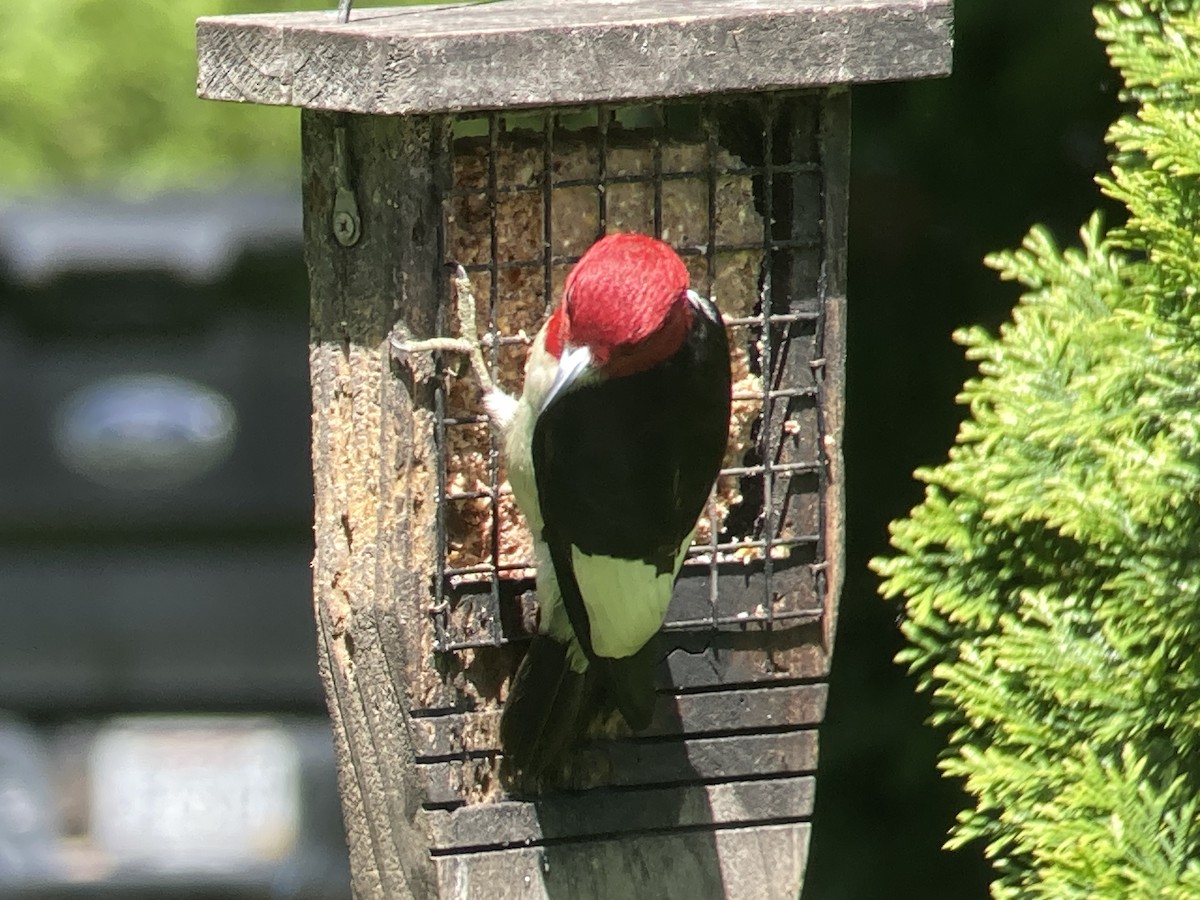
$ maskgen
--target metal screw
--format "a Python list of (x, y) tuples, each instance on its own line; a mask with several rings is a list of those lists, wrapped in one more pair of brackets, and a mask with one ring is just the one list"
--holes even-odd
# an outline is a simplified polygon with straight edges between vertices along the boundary
[(347, 210), (339, 210), (334, 213), (332, 225), (334, 235), (337, 241), (343, 246), (351, 246), (357, 242), (360, 234), (360, 224), (357, 217)]

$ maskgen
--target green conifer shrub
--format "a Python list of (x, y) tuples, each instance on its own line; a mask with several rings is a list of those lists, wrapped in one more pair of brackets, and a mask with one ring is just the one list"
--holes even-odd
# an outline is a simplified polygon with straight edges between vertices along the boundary
[(959, 396), (970, 412), (944, 465), (915, 473), (927, 486), (924, 502), (891, 528), (896, 557), (873, 561), (886, 597), (904, 597), (907, 647), (899, 657), (935, 696), (935, 721), (950, 730), (943, 771), (964, 781), (976, 804), (961, 814), (949, 846), (980, 839), (996, 870), (996, 898), (1200, 898), (1200, 0), (1109, 0), (1095, 8), (1098, 32), (1122, 77), (1131, 111), (1110, 129), (1112, 172), (1098, 179), (1103, 191), (1128, 207), (1125, 225), (1107, 230), (1096, 215), (1082, 228), (1079, 248), (1059, 249), (1045, 229), (1034, 227), (1019, 250), (991, 255), (986, 263), (1026, 291), (998, 337), (972, 327), (955, 334), (979, 369)]

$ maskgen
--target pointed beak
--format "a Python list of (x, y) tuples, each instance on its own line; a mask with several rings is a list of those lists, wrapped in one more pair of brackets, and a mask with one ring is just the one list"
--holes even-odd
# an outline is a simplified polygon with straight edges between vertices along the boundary
[(572, 347), (568, 345), (563, 349), (553, 381), (544, 398), (541, 409), (543, 412), (553, 403), (556, 398), (566, 391), (584, 375), (591, 367), (592, 357), (590, 349), (586, 346), (578, 347)]

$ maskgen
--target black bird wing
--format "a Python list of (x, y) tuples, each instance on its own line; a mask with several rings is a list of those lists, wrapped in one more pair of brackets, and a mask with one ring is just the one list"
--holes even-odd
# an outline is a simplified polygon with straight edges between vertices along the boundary
[(595, 654), (591, 623), (575, 573), (572, 551), (649, 564), (658, 572), (674, 575), (677, 558), (707, 500), (726, 448), (730, 407), (730, 374), (726, 331), (718, 320), (697, 311), (681, 348), (667, 360), (641, 373), (578, 386), (555, 398), (540, 416), (533, 435), (532, 456), (544, 531), (565, 608), (579, 642), (592, 663), (598, 665), (624, 716), (634, 729), (647, 725), (653, 705), (653, 668), (658, 662), (641, 653), (618, 660), (604, 660)]

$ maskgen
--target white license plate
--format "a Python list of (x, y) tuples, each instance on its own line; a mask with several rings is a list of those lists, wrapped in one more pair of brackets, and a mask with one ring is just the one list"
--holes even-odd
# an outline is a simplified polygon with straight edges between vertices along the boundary
[(298, 749), (286, 730), (268, 720), (206, 717), (140, 717), (116, 720), (101, 731), (92, 746), (90, 758), (90, 819), (92, 840), (117, 864), (179, 870), (242, 868), (279, 860), (293, 848), (300, 824), (300, 761)]

